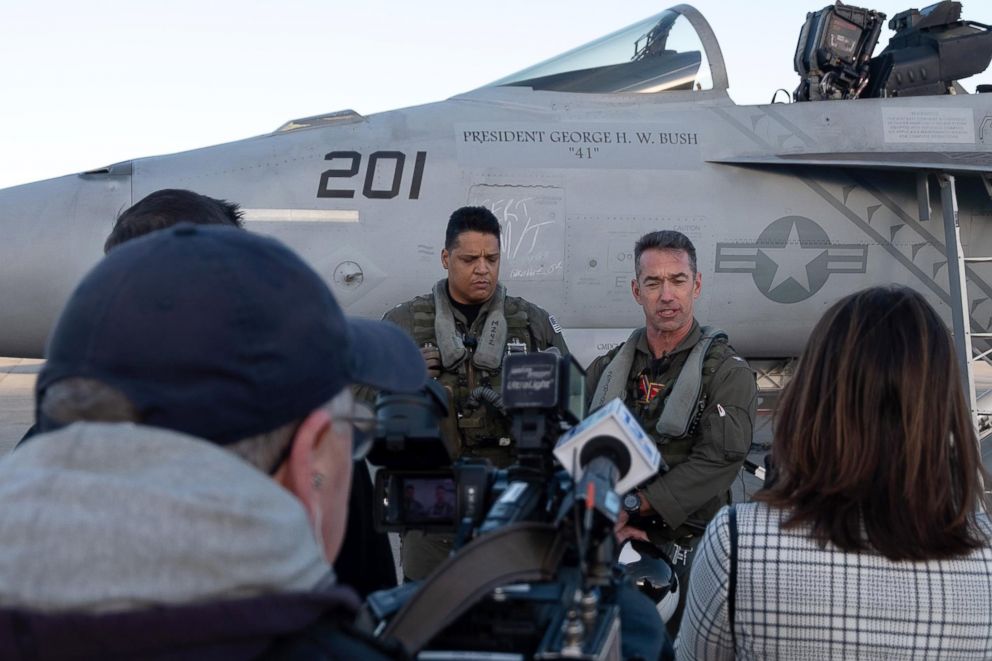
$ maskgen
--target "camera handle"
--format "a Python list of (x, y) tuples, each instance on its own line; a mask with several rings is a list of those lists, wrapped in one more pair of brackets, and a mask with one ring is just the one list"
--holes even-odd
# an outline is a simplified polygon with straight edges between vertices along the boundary
[(561, 562), (567, 543), (553, 525), (545, 523), (521, 522), (503, 527), (474, 540), (448, 559), (431, 574), (391, 621), (383, 633), (383, 638), (396, 640), (413, 656), (447, 626), (496, 588), (507, 584), (551, 580)]

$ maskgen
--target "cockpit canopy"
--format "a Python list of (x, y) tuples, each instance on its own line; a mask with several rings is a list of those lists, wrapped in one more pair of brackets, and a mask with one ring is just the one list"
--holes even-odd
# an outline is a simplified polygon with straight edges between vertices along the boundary
[(488, 86), (522, 86), (536, 90), (581, 93), (649, 93), (670, 90), (696, 90), (727, 89), (726, 72), (719, 47), (708, 24), (699, 12), (686, 5), (680, 5), (494, 82)]
[[(967, 93), (956, 81), (986, 70), (992, 57), (992, 26), (961, 19), (961, 2), (944, 0), (921, 10), (911, 9), (897, 14), (889, 24), (895, 34), (882, 54), (871, 58), (886, 14), (845, 4), (839, 0), (834, 5), (808, 14), (795, 53), (795, 68), (803, 80), (793, 96), (796, 101)], [(728, 90), (727, 73), (719, 45), (706, 19), (690, 5), (677, 5), (656, 15), (496, 81), (486, 87), (515, 86), (541, 91), (607, 94), (682, 91)]]

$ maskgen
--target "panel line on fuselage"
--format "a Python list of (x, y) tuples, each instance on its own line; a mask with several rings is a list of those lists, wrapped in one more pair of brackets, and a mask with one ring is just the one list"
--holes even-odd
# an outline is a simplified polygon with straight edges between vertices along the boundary
[(321, 223), (358, 223), (360, 219), (359, 210), (328, 210), (324, 209), (272, 208), (254, 208), (252, 209), (242, 209), (244, 222), (298, 222)]

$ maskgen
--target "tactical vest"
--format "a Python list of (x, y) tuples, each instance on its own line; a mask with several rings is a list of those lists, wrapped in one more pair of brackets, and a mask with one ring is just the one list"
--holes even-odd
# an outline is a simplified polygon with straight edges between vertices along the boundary
[[(512, 463), (515, 453), (510, 445), (509, 420), (490, 406), (471, 398), (470, 393), (477, 386), (489, 387), (499, 394), (501, 386), (501, 368), (492, 372), (473, 364), (474, 348), (467, 346), (468, 352), (464, 360), (452, 371), (444, 369), (438, 379), (451, 392), (458, 419), (458, 427), (462, 435), (463, 455), (485, 457), (502, 466)], [(507, 297), (504, 304), (504, 316), (506, 321), (508, 345), (523, 344), (528, 352), (537, 350), (530, 328), (527, 310), (519, 298)], [(419, 347), (428, 343), (438, 345), (434, 323), (436, 308), (433, 295), (416, 297), (411, 307), (413, 317), (412, 336)], [(456, 328), (464, 334), (471, 335), (460, 320), (456, 317)], [(486, 313), (481, 311), (472, 326), (480, 325), (485, 319)]]
[(697, 435), (697, 430), (701, 414), (708, 404), (707, 395), (712, 378), (724, 361), (735, 355), (726, 341), (721, 339), (713, 341), (702, 363), (702, 389), (700, 397), (695, 406), (695, 416), (686, 435), (677, 438), (661, 437), (655, 429), (669, 395), (692, 350), (681, 351), (673, 360), (668, 369), (662, 376), (664, 387), (661, 393), (644, 406), (630, 401), (632, 392), (636, 392), (640, 372), (628, 375), (626, 393), (628, 406), (638, 419), (644, 429), (655, 441), (666, 463), (671, 467), (683, 462), (688, 458)]

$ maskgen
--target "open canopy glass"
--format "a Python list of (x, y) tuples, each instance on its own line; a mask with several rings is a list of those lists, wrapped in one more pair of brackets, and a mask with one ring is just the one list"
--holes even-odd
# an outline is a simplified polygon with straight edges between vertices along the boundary
[[(714, 78), (725, 84), (722, 56), (706, 20), (691, 7), (680, 5), (492, 83), (488, 86), (523, 86), (536, 90), (581, 93), (652, 93), (670, 90), (706, 90), (714, 88)], [(715, 75), (710, 62), (718, 62), (722, 75)], [(710, 44), (710, 53), (705, 46), (708, 40)]]

